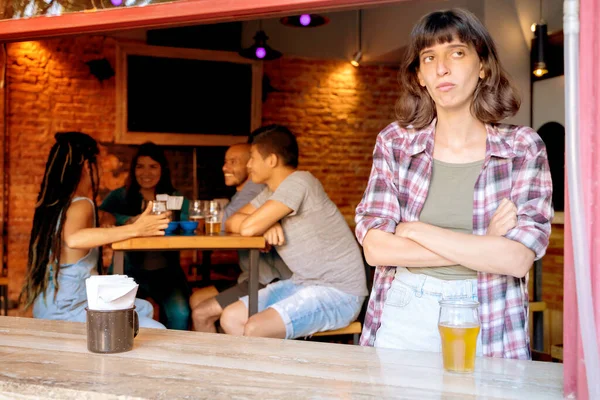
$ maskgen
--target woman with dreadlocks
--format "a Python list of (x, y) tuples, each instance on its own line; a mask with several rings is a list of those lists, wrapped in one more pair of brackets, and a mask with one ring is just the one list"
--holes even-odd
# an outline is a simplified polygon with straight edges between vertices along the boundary
[[(135, 223), (127, 226), (107, 228), (97, 228), (97, 208), (94, 200), (97, 196), (99, 183), (96, 157), (99, 151), (96, 141), (88, 135), (76, 131), (55, 134), (56, 143), (51, 148), (37, 201), (29, 247), (28, 267), (26, 281), (21, 296), (26, 308), (33, 306), (34, 318), (65, 320), (85, 322), (87, 301), (85, 280), (99, 270), (99, 246), (138, 236), (154, 236), (163, 235), (169, 219), (164, 215), (150, 215), (151, 204)], [(153, 308), (147, 301), (136, 300), (135, 305), (140, 318), (140, 326), (155, 328), (165, 328), (159, 322), (152, 320)]]

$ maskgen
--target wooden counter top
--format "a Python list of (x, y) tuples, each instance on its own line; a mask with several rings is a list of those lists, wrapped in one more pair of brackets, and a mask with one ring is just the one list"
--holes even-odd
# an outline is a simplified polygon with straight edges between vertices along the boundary
[(312, 342), (238, 337), (215, 334), (147, 329), (141, 329), (132, 351), (113, 355), (101, 355), (88, 352), (86, 347), (85, 324), (69, 322), (36, 320), (28, 318), (0, 317), (0, 392), (8, 398), (105, 399), (294, 399), (307, 398), (380, 399), (384, 398), (421, 399), (562, 399), (562, 364), (483, 358), (477, 359), (476, 373), (463, 375), (443, 372), (441, 354), (378, 349), (355, 346)]

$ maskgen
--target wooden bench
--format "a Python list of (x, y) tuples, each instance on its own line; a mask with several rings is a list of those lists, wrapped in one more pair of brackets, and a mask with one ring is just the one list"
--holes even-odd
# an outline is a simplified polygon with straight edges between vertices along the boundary
[(551, 348), (551, 355), (552, 359), (563, 361), (563, 346), (562, 344), (558, 344), (556, 345), (552, 345)]
[(343, 328), (328, 331), (318, 332), (312, 335), (314, 337), (320, 337), (342, 335), (353, 335), (353, 344), (358, 345), (361, 332), (362, 332), (362, 324), (358, 321), (356, 321)]
[[(361, 312), (357, 320), (343, 328), (328, 331), (318, 332), (312, 335), (312, 337), (328, 337), (340, 335), (353, 335), (353, 345), (359, 345), (359, 341), (362, 330), (362, 322), (366, 313), (366, 309), (369, 301), (369, 296), (367, 296), (364, 301)], [(374, 268), (369, 265), (364, 257), (364, 253), (361, 247), (361, 253), (363, 257), (363, 263), (365, 270), (367, 291), (370, 295), (372, 289), (374, 273)], [(352, 231), (355, 228), (351, 227)]]

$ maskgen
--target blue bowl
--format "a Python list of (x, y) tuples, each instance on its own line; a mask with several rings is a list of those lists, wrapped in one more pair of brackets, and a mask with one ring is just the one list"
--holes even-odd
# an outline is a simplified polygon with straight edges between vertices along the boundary
[(173, 234), (178, 228), (180, 224), (178, 221), (172, 221), (168, 223), (168, 227), (165, 230), (165, 234)]
[(196, 221), (179, 221), (179, 224), (184, 232), (185, 233), (192, 233), (198, 226), (198, 222)]

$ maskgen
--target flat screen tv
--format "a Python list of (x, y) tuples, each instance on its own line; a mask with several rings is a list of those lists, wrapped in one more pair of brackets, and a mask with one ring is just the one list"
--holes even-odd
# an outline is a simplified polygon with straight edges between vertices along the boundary
[(117, 143), (128, 144), (138, 144), (149, 141), (164, 145), (224, 146), (245, 141), (248, 134), (260, 124), (261, 114), (262, 63), (243, 58), (236, 53), (220, 51), (177, 48), (127, 43), (118, 45), (116, 69), (117, 103), (117, 131), (115, 137)]

